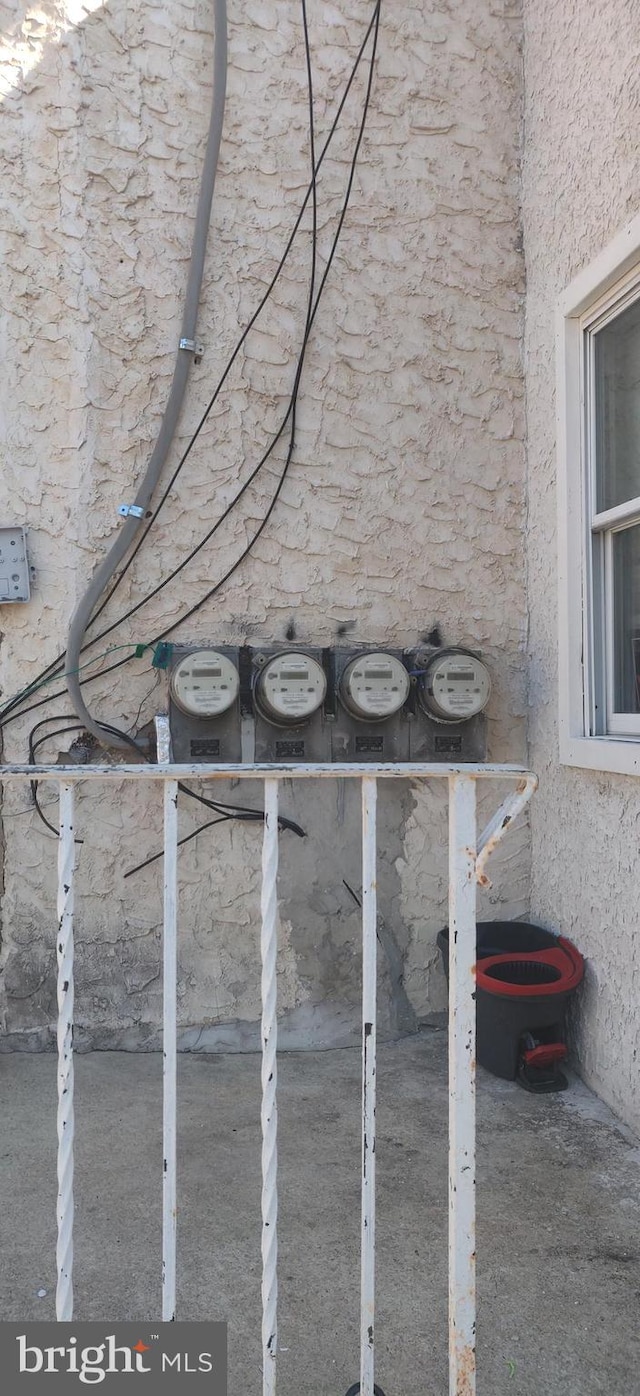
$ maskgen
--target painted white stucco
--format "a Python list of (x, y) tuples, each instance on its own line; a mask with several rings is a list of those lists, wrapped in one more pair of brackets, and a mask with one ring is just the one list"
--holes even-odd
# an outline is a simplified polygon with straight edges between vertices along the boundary
[[(488, 0), (450, 0), (427, 12), (418, 0), (385, 2), (373, 100), (351, 207), (305, 366), (295, 462), (272, 522), (250, 560), (179, 638), (281, 640), (292, 617), (300, 640), (328, 643), (346, 621), (356, 641), (404, 645), (438, 622), (446, 639), (481, 649), (493, 673), (490, 757), (523, 760), (526, 754), (523, 391), (521, 360), (523, 269), (519, 225), (521, 26), (516, 5)], [(5, 423), (1, 516), (28, 525), (36, 577), (31, 605), (2, 612), (2, 691), (11, 695), (62, 647), (70, 610), (118, 525), (116, 511), (144, 466), (168, 394), (209, 104), (211, 16), (205, 0), (180, 0), (166, 8), (141, 0), (83, 7), (18, 0), (3, 9), (3, 122), (6, 168), (2, 183), (3, 404)], [(172, 461), (186, 441), (237, 337), (276, 267), (308, 178), (307, 101), (300, 5), (296, 0), (231, 0), (228, 106), (199, 327), (207, 352), (193, 379)], [(125, 869), (159, 845), (159, 795), (127, 789), (79, 801), (78, 1040), (129, 1045), (155, 1042), (160, 1002), (160, 910), (158, 868), (125, 882)], [(305, 844), (283, 836), (282, 1009), (294, 1040), (339, 1039), (358, 1011), (358, 915), (341, 883), (359, 878), (356, 791), (325, 791), (319, 796), (285, 790), (282, 805), (310, 829)], [(304, 312), (310, 257), (309, 219), (268, 311), (251, 337), (158, 527), (121, 589), (119, 603), (137, 599), (193, 544), (248, 473), (277, 423), (291, 382)], [(259, 830), (227, 824), (193, 841), (181, 859), (180, 1022), (185, 1030), (230, 1023), (236, 1036), (258, 1017), (257, 911)], [(53, 840), (28, 813), (26, 790), (7, 792), (4, 809), (3, 1016), (8, 1045), (43, 1043), (53, 1020)], [(382, 906), (406, 957), (406, 983), (419, 1016), (444, 1007), (434, 934), (446, 918), (444, 800), (441, 795), (391, 795), (382, 828)], [(214, 542), (168, 592), (109, 637), (109, 643), (145, 641), (184, 610), (237, 557), (269, 500), (275, 473), (266, 471)], [(372, 8), (368, 0), (310, 0), (318, 140), (327, 130)], [(92, 690), (96, 712), (126, 726), (151, 716), (158, 698), (147, 657)], [(523, 822), (506, 843), (484, 914), (525, 914), (528, 873), (527, 829)], [(319, 185), (322, 258), (337, 217), (362, 98), (361, 80)], [(25, 726), (7, 729), (5, 756), (25, 757)], [(200, 818), (184, 810), (184, 831)]]
[(640, 1000), (640, 951), (637, 862), (640, 791), (637, 778), (571, 768), (559, 765), (557, 724), (556, 479), (554, 316), (556, 301), (576, 274), (596, 257), (639, 209), (640, 153), (638, 146), (638, 8), (624, 0), (607, 0), (596, 8), (583, 0), (558, 5), (549, 0), (525, 3), (525, 141), (523, 208), (527, 281), (525, 360), (526, 372), (529, 481), (527, 533), (530, 618), (530, 760), (540, 776), (540, 789), (532, 811), (532, 918), (561, 928), (576, 941), (587, 958), (587, 976), (576, 1021), (576, 1041), (583, 1076), (629, 1124), (640, 1125)]

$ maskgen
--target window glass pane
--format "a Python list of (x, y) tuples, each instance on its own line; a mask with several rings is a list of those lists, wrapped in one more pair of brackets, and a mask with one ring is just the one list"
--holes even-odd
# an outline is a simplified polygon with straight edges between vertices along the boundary
[(601, 512), (640, 495), (640, 300), (635, 302), (595, 335), (596, 439), (597, 509)]
[(640, 524), (612, 534), (613, 548), (613, 596), (614, 628), (613, 644), (614, 658), (614, 711), (624, 713), (640, 713)]

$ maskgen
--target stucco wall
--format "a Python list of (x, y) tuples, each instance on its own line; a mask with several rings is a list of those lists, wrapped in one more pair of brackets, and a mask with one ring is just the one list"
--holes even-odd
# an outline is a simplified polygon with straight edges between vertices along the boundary
[(556, 490), (554, 312), (556, 299), (573, 277), (640, 208), (640, 152), (638, 144), (638, 12), (631, 0), (607, 0), (596, 8), (585, 0), (568, 0), (560, 7), (551, 0), (533, 0), (525, 5), (525, 149), (523, 208), (527, 274), (526, 363), (529, 472), (528, 548), (531, 676), (531, 762), (540, 775), (540, 789), (532, 810), (532, 913), (573, 937), (587, 958), (587, 977), (576, 1024), (576, 1043), (584, 1077), (629, 1123), (640, 1125), (640, 1074), (637, 1067), (640, 1032), (637, 850), (640, 791), (637, 780), (564, 767), (558, 765), (556, 594)]
[[(223, 592), (178, 635), (182, 640), (280, 640), (293, 617), (298, 640), (328, 643), (350, 622), (349, 641), (406, 644), (439, 622), (446, 640), (480, 648), (491, 666), (490, 755), (496, 761), (526, 756), (523, 409), (521, 354), (523, 269), (519, 230), (519, 149), (522, 77), (518, 5), (487, 0), (450, 0), (427, 12), (420, 0), (385, 2), (371, 114), (345, 231), (314, 332), (304, 376), (295, 462), (268, 530)], [(154, 439), (171, 375), (207, 118), (212, 43), (208, 5), (179, 0), (169, 7), (113, 0), (89, 13), (47, 4), (7, 11), (2, 25), (10, 85), (2, 103), (10, 164), (3, 182), (4, 409), (8, 426), (1, 487), (3, 517), (28, 524), (36, 578), (31, 605), (2, 612), (2, 689), (10, 695), (63, 646), (69, 612), (112, 534)], [(193, 376), (173, 461), (196, 423), (221, 368), (275, 268), (308, 179), (307, 102), (300, 7), (296, 0), (230, 0), (230, 57), (227, 113), (199, 329), (207, 352)], [(78, 1020), (86, 1041), (154, 1042), (161, 993), (159, 866), (125, 881), (125, 870), (159, 845), (159, 795), (127, 787), (95, 797), (83, 791), (79, 815)], [(357, 792), (324, 788), (321, 796), (286, 789), (282, 807), (310, 830), (306, 843), (282, 836), (282, 1010), (293, 1040), (338, 1040), (358, 1014), (358, 916), (341, 880), (359, 886)], [(310, 259), (309, 220), (275, 295), (246, 348), (152, 536), (107, 615), (144, 593), (193, 544), (246, 477), (280, 418), (292, 378), (305, 307)], [(220, 1038), (196, 1032), (226, 1022), (235, 1041), (258, 1016), (257, 911), (259, 828), (223, 824), (192, 842), (181, 859), (180, 1022), (203, 1044)], [(420, 1017), (444, 1007), (434, 936), (446, 915), (444, 795), (393, 791), (383, 798), (381, 906), (405, 956), (407, 986)], [(53, 1015), (53, 838), (32, 818), (24, 788), (5, 797), (4, 1020), (8, 1043), (45, 1041)], [(146, 641), (195, 600), (243, 549), (275, 486), (272, 468), (178, 583), (110, 636), (110, 643)], [(310, 9), (319, 142), (328, 127), (372, 8), (368, 0), (311, 0)], [(96, 712), (122, 726), (150, 717), (159, 698), (146, 657), (91, 690)], [(362, 99), (361, 79), (319, 183), (322, 258), (335, 225)], [(527, 829), (522, 822), (508, 839), (484, 913), (524, 914), (528, 872)], [(25, 758), (25, 726), (8, 728), (5, 755)], [(185, 832), (201, 818), (184, 808)]]

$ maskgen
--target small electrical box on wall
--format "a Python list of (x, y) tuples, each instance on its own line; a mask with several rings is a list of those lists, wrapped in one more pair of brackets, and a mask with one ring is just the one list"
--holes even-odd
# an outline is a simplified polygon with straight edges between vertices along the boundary
[(402, 651), (376, 648), (326, 648), (289, 646), (235, 647), (216, 645), (173, 649), (169, 699), (173, 758), (180, 762), (314, 762), (477, 762), (486, 759), (486, 707), (492, 690), (488, 670), (478, 655), (456, 647), (428, 647)]
[(21, 526), (0, 526), (0, 605), (30, 601), (30, 572), (27, 554), (25, 529)]

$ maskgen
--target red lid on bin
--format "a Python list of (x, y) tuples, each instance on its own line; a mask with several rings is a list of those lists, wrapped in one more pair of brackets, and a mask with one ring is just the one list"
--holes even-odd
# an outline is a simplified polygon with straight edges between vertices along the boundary
[(584, 959), (575, 946), (565, 938), (559, 937), (555, 946), (536, 952), (495, 955), (479, 960), (476, 971), (477, 985), (487, 993), (505, 997), (538, 997), (569, 993), (581, 983), (584, 972)]

